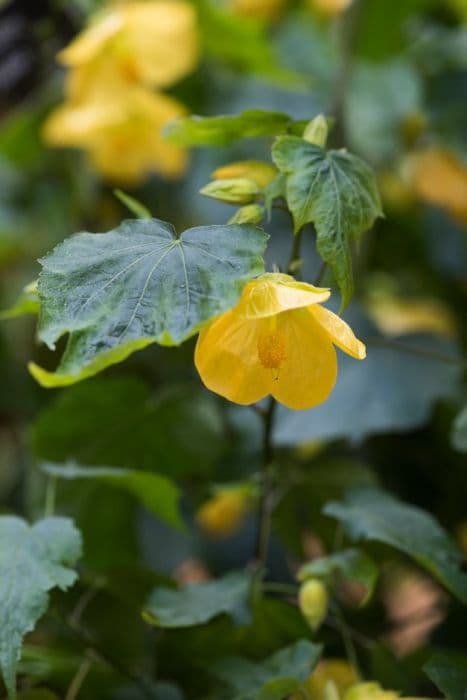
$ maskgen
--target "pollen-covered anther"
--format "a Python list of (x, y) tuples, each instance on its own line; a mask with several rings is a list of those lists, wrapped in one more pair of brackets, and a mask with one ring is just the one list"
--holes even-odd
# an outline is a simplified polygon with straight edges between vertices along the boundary
[(267, 369), (278, 369), (285, 360), (286, 358), (286, 346), (284, 334), (279, 331), (273, 331), (275, 332), (265, 333), (260, 336), (257, 343), (258, 357), (262, 365)]

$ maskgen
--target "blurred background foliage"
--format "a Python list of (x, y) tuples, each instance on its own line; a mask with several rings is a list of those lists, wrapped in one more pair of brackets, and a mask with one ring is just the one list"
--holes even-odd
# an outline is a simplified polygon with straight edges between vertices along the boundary
[[(345, 316), (368, 346), (368, 361), (359, 364), (341, 356), (338, 385), (328, 402), (310, 412), (279, 411), (274, 434), (279, 467), (291, 476), (276, 516), (268, 567), (270, 580), (291, 583), (297, 564), (333, 549), (346, 532), (321, 511), (330, 500), (341, 500), (349, 488), (382, 486), (400, 498), (431, 512), (467, 552), (465, 371), (467, 279), (467, 8), (464, 0), (355, 0), (353, 4), (318, 0), (193, 0), (201, 38), (200, 61), (190, 74), (166, 90), (192, 113), (203, 115), (235, 114), (249, 108), (282, 111), (301, 121), (323, 112), (336, 118), (330, 141), (365, 158), (376, 169), (385, 213), (362, 243), (355, 261), (356, 295)], [(34, 520), (43, 513), (47, 479), (40, 467), (72, 461), (84, 466), (145, 470), (176, 479), (182, 490), (183, 528), (175, 528), (149, 512), (130, 488), (97, 478), (57, 481), (57, 512), (73, 516), (85, 539), (80, 581), (69, 594), (53, 594), (53, 610), (27, 642), (19, 670), (25, 690), (36, 685), (51, 689), (26, 693), (20, 697), (42, 700), (64, 697), (87, 649), (92, 649), (83, 698), (213, 698), (209, 669), (216, 657), (239, 654), (258, 660), (310, 633), (298, 610), (276, 597), (256, 600), (248, 625), (223, 616), (188, 630), (150, 628), (142, 623), (139, 610), (156, 583), (205, 581), (251, 560), (256, 526), (253, 508), (231, 499), (203, 516), (197, 509), (223, 485), (252, 484), (259, 467), (260, 421), (253, 411), (230, 405), (203, 390), (192, 364), (193, 342), (169, 349), (153, 345), (96, 379), (52, 393), (38, 387), (26, 371), (28, 359), (53, 368), (56, 359), (35, 343), (34, 318), (14, 319), (12, 311), (0, 326), (0, 500), (3, 513), (14, 511)], [(80, 150), (52, 148), (43, 141), (43, 121), (63, 99), (64, 70), (54, 58), (101, 6), (100, 0), (47, 0), (34, 4), (17, 0), (0, 4), (0, 307), (11, 310), (22, 289), (38, 276), (37, 259), (74, 231), (108, 231), (129, 214), (113, 193), (115, 185), (142, 201), (156, 217), (173, 222), (178, 230), (199, 224), (224, 223), (232, 212), (223, 204), (197, 194), (215, 168), (235, 160), (269, 157), (270, 139), (246, 139), (223, 146), (191, 149), (185, 174), (173, 181), (153, 174), (134, 186), (100, 177)], [(385, 565), (377, 594), (364, 610), (356, 610), (349, 585), (345, 612), (363, 640), (362, 662), (369, 677), (409, 694), (437, 694), (421, 669), (433, 648), (465, 649), (466, 610), (399, 554), (377, 538), (367, 550)], [(268, 269), (286, 259), (289, 243), (285, 213), (276, 208), (269, 223)], [(309, 230), (304, 241), (304, 279), (314, 278), (320, 265)], [(331, 627), (322, 633), (328, 656), (344, 656), (342, 641)], [(86, 627), (69, 622), (80, 620), (84, 594)], [(164, 679), (148, 688), (150, 676)]]

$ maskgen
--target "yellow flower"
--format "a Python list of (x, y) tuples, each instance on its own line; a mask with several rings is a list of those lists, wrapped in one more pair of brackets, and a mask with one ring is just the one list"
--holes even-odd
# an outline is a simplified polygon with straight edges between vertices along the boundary
[(245, 488), (226, 488), (219, 489), (215, 495), (201, 506), (196, 515), (196, 520), (198, 524), (204, 532), (212, 537), (222, 538), (227, 537), (235, 532), (241, 525), (249, 509), (250, 495)]
[(252, 404), (270, 394), (283, 404), (294, 409), (306, 409), (323, 402), (328, 396), (336, 382), (337, 362), (333, 343), (358, 360), (365, 357), (365, 347), (354, 335), (349, 326), (336, 315), (318, 304), (330, 297), (330, 290), (295, 281), (291, 276), (275, 273), (267, 273), (247, 284), (236, 307), (214, 320), (200, 333), (195, 352), (195, 364), (203, 382), (211, 390), (238, 404)]
[(332, 683), (340, 695), (356, 683), (357, 679), (355, 672), (350, 664), (345, 659), (329, 659), (321, 662), (310, 676), (306, 686), (311, 700), (324, 700), (326, 686)]
[(353, 0), (308, 0), (312, 8), (323, 14), (331, 16), (339, 14), (347, 9), (350, 5)]
[(196, 15), (193, 5), (182, 0), (156, 0), (152, 1), (138, 1), (115, 5), (98, 14), (94, 21), (61, 52), (58, 57), (61, 62), (70, 67), (92, 66), (93, 71), (98, 68), (99, 61), (110, 61), (124, 80), (154, 87), (167, 87), (184, 77), (194, 69), (198, 60), (199, 52), (199, 39), (196, 24)]
[(153, 94), (141, 88), (134, 87), (127, 91), (115, 95), (112, 101), (104, 90), (100, 98), (82, 104), (66, 103), (51, 114), (44, 126), (44, 137), (50, 145), (78, 147), (86, 150), (94, 167), (105, 176), (113, 180), (132, 184), (137, 182), (152, 170), (168, 177), (178, 177), (186, 167), (186, 150), (165, 141), (160, 134), (161, 129), (168, 121), (185, 113), (183, 106), (172, 98), (161, 94)]
[(360, 683), (350, 688), (344, 695), (344, 700), (398, 700), (399, 696), (399, 693), (392, 691), (384, 691), (379, 684), (374, 682), (363, 682), (365, 683)]
[(415, 192), (421, 199), (446, 209), (455, 217), (464, 223), (467, 223), (467, 167), (454, 156), (447, 152), (437, 148), (430, 148), (414, 157), (411, 165), (412, 175), (412, 184)]
[(449, 309), (440, 300), (428, 298), (406, 299), (381, 294), (369, 299), (367, 306), (369, 314), (382, 332), (389, 336), (397, 336), (409, 333), (425, 332), (437, 334), (448, 337), (454, 336), (456, 330), (454, 318)]

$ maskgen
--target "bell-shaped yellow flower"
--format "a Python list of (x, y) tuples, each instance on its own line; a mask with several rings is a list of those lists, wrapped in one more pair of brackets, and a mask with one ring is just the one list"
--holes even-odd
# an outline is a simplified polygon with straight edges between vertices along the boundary
[(153, 94), (142, 88), (135, 87), (120, 95), (115, 95), (113, 101), (107, 100), (105, 90), (100, 99), (82, 103), (66, 103), (51, 114), (44, 126), (44, 137), (50, 145), (85, 148), (94, 167), (105, 176), (114, 181), (132, 184), (137, 182), (150, 172), (155, 171), (167, 177), (178, 177), (185, 169), (187, 157), (185, 150), (164, 140), (161, 135), (161, 129), (169, 120), (183, 115), (186, 111), (179, 102), (170, 97), (159, 93)]
[(195, 68), (199, 54), (199, 38), (196, 24), (197, 20), (195, 10), (191, 3), (180, 0), (148, 0), (117, 4), (97, 15), (89, 27), (79, 34), (58, 56), (59, 60), (67, 66), (75, 68), (90, 65), (94, 71), (102, 59), (105, 63), (108, 59), (126, 81), (159, 88), (169, 86), (184, 77)]
[(319, 305), (330, 297), (330, 291), (297, 281), (285, 274), (268, 273), (246, 284), (238, 305), (213, 321), (200, 333), (195, 352), (195, 364), (203, 382), (211, 390), (236, 403), (251, 404), (270, 394), (280, 402), (292, 409), (306, 409), (321, 403), (328, 397), (336, 381), (337, 362), (334, 344), (357, 359), (363, 359), (366, 353), (364, 344), (357, 340), (349, 326), (335, 314)]

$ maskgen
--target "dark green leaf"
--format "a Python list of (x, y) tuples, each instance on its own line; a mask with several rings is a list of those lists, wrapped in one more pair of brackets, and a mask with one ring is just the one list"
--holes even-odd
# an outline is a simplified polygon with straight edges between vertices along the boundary
[(324, 557), (316, 559), (308, 563), (301, 567), (298, 573), (299, 580), (304, 580), (310, 577), (323, 579), (331, 582), (336, 575), (341, 578), (348, 579), (360, 583), (366, 588), (367, 592), (363, 604), (368, 600), (374, 589), (378, 575), (378, 569), (374, 561), (362, 551), (358, 549), (349, 549)]
[(269, 136), (273, 136), (289, 132), (295, 129), (303, 130), (307, 122), (296, 122), (288, 115), (283, 113), (260, 110), (248, 110), (236, 115), (222, 115), (211, 117), (191, 116), (170, 122), (164, 132), (168, 140), (183, 146), (213, 146), (226, 145), (241, 139)]
[(275, 653), (260, 664), (238, 657), (228, 657), (215, 664), (214, 673), (217, 678), (232, 689), (231, 700), (281, 700), (299, 689), (304, 682), (310, 675), (318, 660), (321, 652), (321, 647), (303, 639)]
[(428, 571), (449, 590), (462, 601), (467, 602), (467, 575), (461, 571), (463, 555), (449, 535), (442, 528), (434, 517), (419, 508), (401, 502), (385, 492), (375, 489), (360, 489), (349, 492), (343, 502), (330, 502), (324, 509), (324, 513), (339, 520), (343, 525), (348, 535), (355, 540), (373, 540), (387, 544), (408, 555)]
[(149, 472), (109, 467), (85, 467), (72, 463), (61, 465), (45, 463), (41, 465), (41, 470), (48, 475), (69, 480), (90, 479), (119, 488), (131, 494), (152, 513), (169, 524), (181, 528), (183, 524), (179, 510), (180, 491), (171, 480), (161, 475)]
[(287, 176), (286, 189), (287, 202), (294, 219), (295, 232), (308, 223), (313, 223), (316, 229), (318, 251), (324, 261), (329, 264), (333, 271), (342, 296), (342, 307), (346, 306), (352, 296), (353, 282), (350, 243), (357, 241), (382, 213), (380, 200), (373, 172), (365, 162), (344, 150), (324, 150), (296, 136), (281, 136), (275, 142), (272, 153), (274, 161), (281, 172)]
[(223, 451), (223, 425), (213, 397), (206, 393), (198, 393), (189, 385), (172, 387), (153, 395), (142, 381), (135, 378), (97, 378), (93, 382), (75, 386), (63, 393), (40, 414), (33, 430), (33, 443), (35, 454), (41, 459), (56, 462), (75, 460), (80, 463), (101, 466), (109, 465), (131, 469), (141, 469), (171, 475), (209, 473)]
[(455, 449), (461, 452), (467, 452), (467, 404), (459, 413), (456, 417), (453, 425), (452, 434), (452, 444)]
[(174, 590), (166, 588), (156, 588), (149, 597), (143, 613), (145, 619), (152, 624), (161, 627), (188, 627), (202, 624), (222, 613), (228, 613), (242, 620), (246, 620), (247, 614), (246, 605), (248, 600), (251, 583), (251, 576), (245, 573), (233, 572), (215, 581), (191, 585), (178, 590)]
[(441, 691), (446, 694), (448, 700), (467, 700), (467, 658), (464, 654), (453, 652), (440, 652), (434, 654), (423, 667), (424, 671), (437, 687)]
[(10, 698), (15, 698), (15, 676), (24, 635), (32, 630), (39, 619), (46, 611), (48, 603), (48, 591), (57, 586), (64, 591), (76, 581), (76, 574), (71, 568), (81, 555), (81, 539), (71, 520), (63, 518), (45, 518), (30, 526), (23, 520), (17, 517), (3, 516), (0, 520), (0, 666)]
[(107, 234), (82, 233), (67, 239), (40, 261), (43, 268), (39, 280), (39, 294), (41, 302), (38, 337), (52, 349), (62, 335), (69, 333), (67, 348), (56, 372), (48, 372), (33, 364), (30, 371), (43, 386), (52, 387), (69, 385), (93, 375), (112, 364), (122, 361), (135, 351), (155, 342), (165, 345), (177, 345), (198, 331), (205, 322), (235, 304), (246, 281), (264, 271), (262, 256), (266, 241), (264, 232), (252, 225), (208, 226), (189, 229), (178, 237), (170, 224), (154, 219), (150, 220), (128, 220)]

